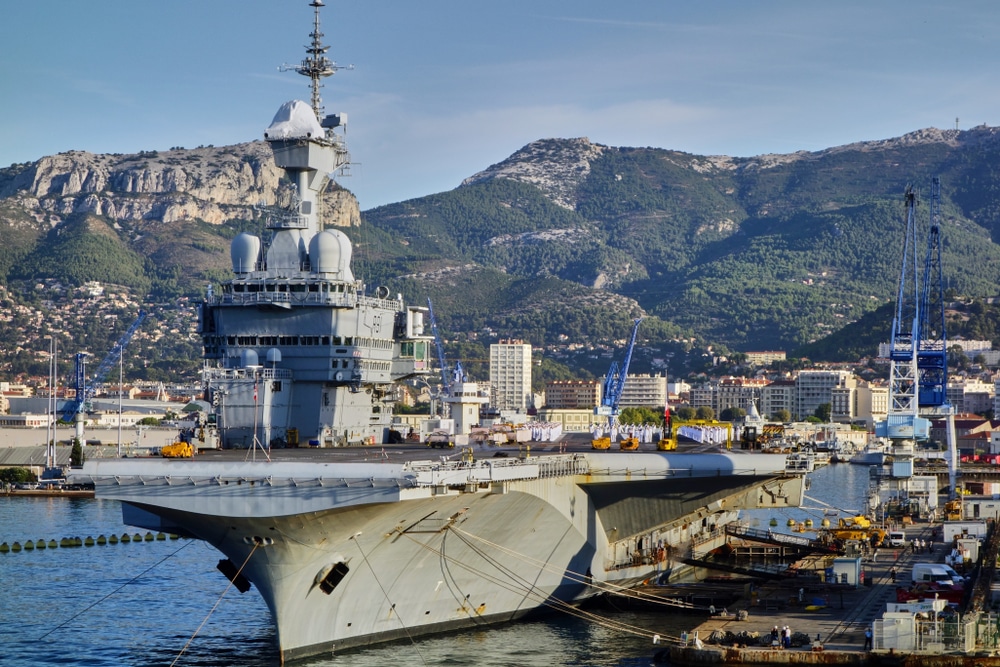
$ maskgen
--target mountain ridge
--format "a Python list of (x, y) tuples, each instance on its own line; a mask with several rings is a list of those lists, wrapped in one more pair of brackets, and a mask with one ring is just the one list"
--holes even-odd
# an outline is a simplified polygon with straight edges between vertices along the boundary
[[(444, 327), (472, 337), (483, 330), (544, 345), (565, 341), (591, 344), (623, 338), (633, 316), (645, 315), (644, 340), (653, 345), (722, 345), (721, 349), (793, 349), (836, 332), (893, 298), (898, 277), (905, 185), (941, 175), (947, 267), (951, 288), (978, 297), (993, 295), (1000, 268), (1000, 130), (981, 125), (969, 130), (922, 129), (891, 139), (856, 142), (823, 150), (741, 157), (696, 155), (667, 149), (605, 146), (585, 138), (537, 140), (469, 177), (453, 190), (361, 211), (352, 193), (333, 184), (323, 196), (324, 217), (347, 232), (356, 246), (356, 271), (369, 285), (386, 284), (415, 303), (433, 297)], [(261, 231), (269, 208), (289, 204), (290, 192), (263, 141), (116, 156), (72, 151), (0, 170), (0, 282), (11, 285), (15, 300), (30, 301), (27, 285), (56, 281), (120, 280), (138, 303), (183, 295), (191, 299), (228, 274), (228, 241), (241, 230)]]

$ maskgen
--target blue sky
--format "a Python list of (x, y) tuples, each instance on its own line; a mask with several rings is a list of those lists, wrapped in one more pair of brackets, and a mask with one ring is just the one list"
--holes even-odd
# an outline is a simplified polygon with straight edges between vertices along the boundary
[[(331, 60), (357, 67), (326, 80), (323, 93), (326, 112), (348, 112), (348, 143), (356, 166), (342, 184), (358, 196), (362, 209), (452, 189), (464, 178), (499, 161), (534, 139), (581, 136), (611, 146), (652, 146), (696, 153), (742, 156), (820, 149), (859, 141), (889, 138), (927, 127), (1000, 125), (1000, 4), (990, 0), (948, 3), (917, 0), (782, 0), (508, 1), (430, 0), (413, 1), (327, 0), (322, 25)], [(5, 0), (0, 35), (0, 167), (74, 149), (103, 153), (231, 144), (260, 138), (281, 102), (309, 98), (308, 78), (277, 70), (277, 65), (300, 61), (313, 23), (307, 0)]]

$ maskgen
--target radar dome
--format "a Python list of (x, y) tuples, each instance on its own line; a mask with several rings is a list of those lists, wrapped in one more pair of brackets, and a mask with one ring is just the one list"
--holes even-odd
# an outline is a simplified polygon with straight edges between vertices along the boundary
[(345, 281), (352, 282), (354, 278), (350, 268), (352, 248), (350, 240), (344, 233), (337, 230), (327, 229), (315, 235), (310, 242), (309, 253), (311, 265), (317, 274), (331, 274), (335, 277)]
[(282, 105), (275, 115), (270, 126), (265, 130), (264, 137), (269, 140), (276, 140), (296, 138), (323, 138), (325, 133), (310, 105), (300, 100), (293, 100)]
[(245, 349), (241, 351), (240, 359), (242, 367), (246, 368), (259, 366), (259, 357), (257, 351), (250, 349)]
[(231, 244), (231, 258), (234, 273), (241, 274), (255, 270), (260, 257), (261, 241), (258, 237), (248, 233), (242, 232), (234, 238)]

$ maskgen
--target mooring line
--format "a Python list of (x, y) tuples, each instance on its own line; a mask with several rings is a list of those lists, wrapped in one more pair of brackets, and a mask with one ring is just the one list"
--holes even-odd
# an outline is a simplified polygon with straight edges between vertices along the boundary
[[(178, 654), (170, 664), (170, 667), (173, 667), (182, 656), (217, 608), (228, 591), (234, 585), (231, 579), (228, 584), (211, 609), (198, 627), (182, 648)], [(255, 552), (262, 545), (256, 540), (252, 549), (243, 563), (232, 578), (234, 580), (239, 576)]]
[(119, 592), (136, 581), (147, 573), (156, 568), (168, 559), (173, 557), (182, 550), (194, 542), (193, 540), (187, 542), (173, 552), (149, 567), (113, 591), (109, 593), (100, 599), (49, 630), (38, 638), (38, 642), (48, 636), (98, 605)]

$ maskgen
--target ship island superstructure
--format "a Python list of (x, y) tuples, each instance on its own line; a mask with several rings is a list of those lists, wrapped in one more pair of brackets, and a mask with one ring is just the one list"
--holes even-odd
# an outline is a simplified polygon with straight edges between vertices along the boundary
[(391, 422), (395, 382), (429, 372), (429, 336), (424, 336), (424, 307), (408, 306), (382, 286), (367, 294), (363, 282), (355, 278), (351, 268), (352, 242), (341, 230), (320, 227), (320, 202), (330, 176), (351, 162), (343, 134), (336, 131), (346, 126), (346, 114), (332, 114), (319, 121), (318, 81), (339, 69), (324, 56), (327, 47), (320, 44), (319, 9), (323, 2), (313, 1), (316, 16), (309, 56), (295, 70), (310, 76), (313, 83), (313, 105), (295, 100), (282, 105), (264, 135), (273, 152), (275, 163), (295, 186), (294, 209), (269, 220), (270, 243), (265, 246), (259, 236), (241, 232), (231, 243), (233, 278), (222, 285), (221, 294), (211, 289), (201, 306), (199, 328), (204, 344), (206, 397), (213, 407), (209, 420), (223, 449), (307, 444), (334, 445), (383, 443)]
[[(232, 242), (233, 278), (203, 302), (200, 326), (205, 345), (207, 391), (223, 450), (313, 439), (319, 447), (275, 448), (265, 458), (249, 460), (244, 452), (207, 450), (190, 459), (104, 459), (88, 461), (72, 478), (94, 483), (99, 498), (121, 501), (125, 524), (203, 540), (224, 554), (217, 567), (241, 592), (256, 588), (273, 615), (281, 661), (402, 638), (514, 620), (543, 609), (567, 610), (610, 587), (633, 586), (653, 576), (675, 581), (691, 570), (683, 559), (697, 542), (703, 549), (726, 539), (722, 527), (745, 509), (793, 507), (801, 504), (805, 487), (803, 470), (789, 468), (785, 456), (722, 452), (592, 451), (588, 441), (580, 452), (547, 443), (508, 449), (488, 447), (435, 457), (422, 445), (353, 446), (386, 442), (394, 382), (431, 370), (421, 308), (409, 307), (382, 288), (369, 297), (351, 272), (351, 243), (339, 230), (321, 229), (317, 210), (323, 183), (347, 158), (345, 148), (327, 132), (340, 121), (319, 122), (315, 103), (292, 102), (283, 106), (266, 132), (277, 162), (297, 185), (298, 199), (293, 215), (271, 222), (273, 238), (266, 248), (258, 237), (242, 233)], [(320, 0), (312, 0), (317, 14), (311, 58), (322, 57), (326, 47), (318, 46)], [(302, 68), (327, 71), (322, 62)]]

